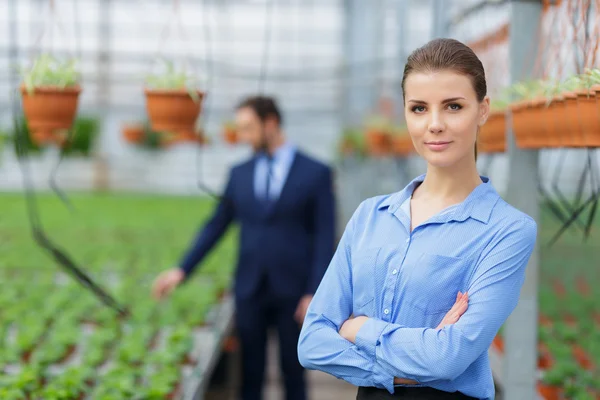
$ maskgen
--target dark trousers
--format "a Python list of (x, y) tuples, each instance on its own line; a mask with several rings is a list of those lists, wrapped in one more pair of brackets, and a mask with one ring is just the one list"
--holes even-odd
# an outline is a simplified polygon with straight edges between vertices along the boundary
[(306, 400), (306, 394), (304, 369), (298, 361), (297, 350), (298, 341), (301, 327), (294, 319), (294, 315), (299, 299), (276, 299), (270, 294), (267, 286), (263, 284), (255, 296), (249, 299), (236, 300), (236, 327), (240, 341), (242, 364), (242, 384), (240, 396), (240, 400), (262, 400), (263, 386), (266, 367), (267, 334), (270, 327), (276, 328), (278, 335), (280, 367), (285, 387), (286, 400)]
[(370, 387), (361, 387), (358, 389), (357, 400), (386, 400), (391, 399), (418, 400), (440, 399), (441, 400), (465, 400), (470, 399), (477, 400), (458, 392), (450, 393), (427, 387), (396, 387), (393, 395), (386, 390)]

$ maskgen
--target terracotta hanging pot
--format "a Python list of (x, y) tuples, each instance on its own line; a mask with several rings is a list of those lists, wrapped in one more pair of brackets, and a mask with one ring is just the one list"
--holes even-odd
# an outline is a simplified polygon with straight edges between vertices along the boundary
[(482, 153), (501, 153), (506, 151), (506, 115), (504, 111), (497, 111), (490, 114), (486, 123), (482, 126), (478, 141), (478, 151)]
[(147, 111), (151, 124), (152, 129), (157, 132), (169, 132), (173, 133), (184, 132), (194, 132), (196, 121), (201, 111), (201, 107), (204, 96), (203, 92), (197, 91), (198, 101), (195, 101), (186, 90), (163, 90), (145, 89)]
[(600, 92), (600, 85), (596, 89), (581, 91), (577, 92), (577, 103), (578, 115), (583, 141), (585, 147), (600, 147), (600, 103), (598, 99), (598, 95)]
[(561, 104), (553, 100), (550, 102), (544, 102), (544, 111), (542, 115), (546, 142), (548, 148), (558, 148), (563, 146), (560, 131), (557, 127), (556, 120), (557, 108), (562, 106)]
[(226, 126), (223, 129), (223, 136), (225, 141), (229, 144), (237, 144), (239, 140), (239, 138), (236, 129), (232, 127)]
[(369, 129), (366, 134), (367, 147), (369, 154), (376, 156), (384, 156), (390, 154), (391, 150), (391, 143), (392, 145), (391, 136), (386, 132), (381, 130), (375, 129)]
[(414, 152), (414, 148), (412, 140), (409, 134), (404, 135), (398, 135), (392, 137), (392, 146), (393, 154), (399, 156), (407, 156)]
[(576, 93), (569, 92), (564, 94), (566, 113), (568, 128), (565, 134), (569, 136), (570, 147), (580, 148), (585, 146), (584, 137), (581, 129), (579, 117), (578, 102)]
[(555, 132), (557, 137), (557, 141), (560, 147), (572, 147), (573, 141), (572, 137), (569, 133), (569, 125), (568, 121), (567, 110), (565, 100), (562, 96), (557, 96), (553, 98), (553, 99), (549, 107), (550, 112), (553, 117), (555, 128)]
[(130, 143), (139, 143), (143, 140), (144, 136), (144, 127), (140, 124), (125, 124), (122, 128), (122, 135), (125, 140)]
[(527, 128), (529, 125), (527, 111), (528, 106), (528, 102), (524, 101), (515, 103), (510, 106), (512, 117), (512, 126), (516, 141), (517, 145), (521, 148), (528, 148), (529, 144), (530, 136), (529, 138)]
[(21, 86), (23, 109), (31, 135), (32, 141), (38, 145), (48, 143), (63, 143), (66, 138), (64, 132), (69, 130), (72, 126), (77, 112), (78, 100), (81, 89), (79, 86), (65, 88), (47, 87), (36, 87), (31, 95), (24, 86)]
[(544, 119), (546, 112), (546, 100), (543, 98), (537, 98), (532, 100), (528, 106), (528, 111), (527, 128), (529, 138), (528, 143), (528, 148), (537, 149), (548, 147), (548, 142), (545, 128)]

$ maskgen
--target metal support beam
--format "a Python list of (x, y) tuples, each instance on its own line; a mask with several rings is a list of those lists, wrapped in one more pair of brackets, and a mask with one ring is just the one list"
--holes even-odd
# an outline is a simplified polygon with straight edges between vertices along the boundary
[(433, 0), (432, 5), (432, 14), (433, 18), (432, 25), (432, 39), (447, 37), (448, 33), (448, 23), (447, 19), (448, 9), (448, 4), (447, 0)]
[(374, 64), (361, 66), (365, 60), (371, 60), (378, 57), (380, 46), (379, 39), (382, 26), (380, 17), (381, 1), (345, 0), (345, 21), (344, 48), (347, 82), (344, 111), (344, 123), (352, 125), (360, 123), (365, 115), (376, 105), (377, 85), (365, 85), (363, 80), (372, 75), (372, 71), (379, 67)]
[[(504, 327), (505, 350), (503, 387), (506, 399), (536, 399), (537, 361), (539, 248), (537, 244), (526, 269), (526, 276), (519, 303)], [(511, 2), (510, 19), (510, 35), (509, 42), (511, 82), (516, 82), (530, 77), (535, 58), (530, 55), (535, 54), (538, 41), (537, 22), (541, 13), (541, 2), (537, 1), (516, 0)], [(509, 163), (507, 201), (539, 222), (538, 175), (538, 151), (517, 149), (510, 122), (507, 133), (507, 144)]]

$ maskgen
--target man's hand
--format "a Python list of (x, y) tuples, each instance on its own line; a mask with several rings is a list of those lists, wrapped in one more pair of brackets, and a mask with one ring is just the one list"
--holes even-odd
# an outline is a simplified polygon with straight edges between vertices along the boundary
[(459, 291), (454, 305), (448, 312), (440, 323), (435, 329), (441, 329), (445, 326), (455, 324), (466, 311), (468, 307), (468, 293), (464, 293), (464, 294)]
[(152, 291), (153, 296), (157, 299), (161, 299), (166, 296), (184, 280), (185, 276), (184, 271), (176, 267), (177, 268), (172, 268), (161, 273), (155, 280), (153, 284)]
[(313, 295), (304, 295), (300, 300), (297, 306), (294, 316), (295, 320), (301, 325), (303, 324), (306, 314), (306, 313), (311, 301), (312, 301)]
[(357, 316), (359, 317), (351, 318), (344, 322), (340, 329), (339, 333), (342, 337), (351, 342), (355, 343), (357, 334), (360, 329), (369, 318), (365, 316)]

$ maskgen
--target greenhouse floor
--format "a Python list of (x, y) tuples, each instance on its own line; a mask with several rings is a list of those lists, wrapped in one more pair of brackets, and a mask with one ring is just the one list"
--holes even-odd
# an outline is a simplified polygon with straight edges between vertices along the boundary
[[(337, 379), (327, 374), (317, 371), (308, 371), (309, 396), (308, 400), (355, 400), (357, 389), (353, 386), (343, 381)], [(280, 378), (277, 343), (275, 337), (271, 336), (268, 351), (268, 368), (266, 385), (264, 393), (264, 400), (284, 400), (284, 389)], [(234, 387), (236, 389), (238, 382), (232, 378), (228, 383), (225, 388), (214, 388), (210, 389), (204, 400), (236, 400)], [(233, 361), (230, 372), (232, 377), (237, 377), (235, 369), (237, 364)]]

